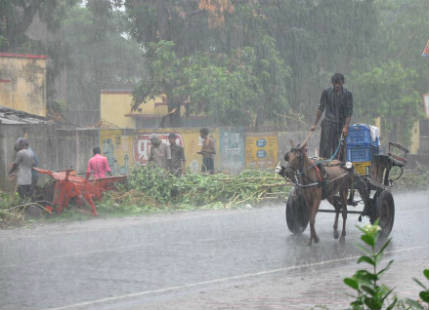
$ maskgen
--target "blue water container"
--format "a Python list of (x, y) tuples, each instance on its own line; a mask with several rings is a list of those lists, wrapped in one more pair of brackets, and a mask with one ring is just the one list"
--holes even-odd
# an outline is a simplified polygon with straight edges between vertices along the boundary
[(371, 136), (371, 131), (369, 126), (365, 124), (354, 124), (349, 127), (348, 135), (346, 138), (346, 145), (349, 146), (369, 146), (371, 145), (376, 146), (377, 141), (372, 141)]
[(379, 140), (377, 136), (373, 141), (371, 135), (371, 130), (369, 125), (363, 124), (354, 124), (349, 127), (348, 137), (347, 135), (346, 140), (346, 157), (347, 161), (356, 162), (364, 162), (372, 160), (373, 155), (378, 154), (379, 148)]
[(347, 161), (356, 162), (364, 162), (371, 161), (373, 156), (374, 155), (378, 154), (378, 147), (377, 147), (370, 145), (368, 146), (347, 146), (346, 153), (346, 157)]

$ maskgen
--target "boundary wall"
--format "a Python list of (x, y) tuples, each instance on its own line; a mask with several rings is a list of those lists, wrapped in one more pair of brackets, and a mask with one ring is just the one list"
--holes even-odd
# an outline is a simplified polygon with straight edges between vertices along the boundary
[[(133, 166), (147, 164), (151, 145), (150, 141), (151, 135), (158, 135), (164, 143), (168, 143), (168, 135), (171, 131), (177, 134), (177, 143), (185, 148), (186, 168), (193, 172), (198, 173), (201, 169), (202, 157), (196, 152), (200, 151), (202, 142), (198, 128), (132, 129), (101, 129), (97, 128), (83, 129), (77, 128), (65, 129), (53, 124), (0, 124), (0, 190), (10, 190), (14, 188), (7, 175), (15, 156), (14, 145), (17, 138), (26, 135), (30, 145), (38, 157), (39, 167), (52, 170), (74, 169), (81, 175), (85, 174), (88, 160), (92, 157), (92, 148), (100, 145), (103, 155), (107, 157), (114, 175), (127, 174)], [(240, 128), (212, 128), (209, 133), (216, 143), (215, 170), (235, 174), (245, 169), (262, 169), (273, 170), (277, 163), (290, 148), (290, 139), (298, 143), (304, 139), (306, 133), (301, 131), (263, 132), (253, 132)], [(309, 142), (309, 150), (312, 155), (318, 144), (318, 136), (314, 135)], [(42, 183), (46, 176), (41, 176)]]
[[(215, 170), (230, 173), (237, 173), (248, 168), (273, 169), (277, 163), (290, 148), (290, 139), (298, 143), (304, 139), (306, 132), (252, 132), (239, 128), (211, 128), (210, 135), (214, 140), (216, 145)], [(202, 142), (199, 132), (199, 128), (165, 128), (163, 129), (141, 129), (137, 130), (121, 129), (100, 129), (100, 139), (99, 143), (103, 153), (107, 157), (114, 174), (127, 174), (130, 168), (136, 165), (145, 165), (148, 160), (151, 145), (150, 140), (151, 135), (157, 135), (164, 143), (168, 144), (168, 134), (174, 132), (178, 137), (176, 143), (184, 147), (186, 162), (186, 168), (193, 172), (199, 172), (201, 169), (202, 157), (196, 153), (200, 150)], [(309, 147), (311, 154), (318, 145), (318, 135), (316, 134), (309, 142)]]
[[(99, 129), (59, 129), (56, 125), (48, 124), (14, 124), (12, 125), (0, 124), (0, 190), (9, 190), (13, 189), (14, 185), (9, 179), (8, 172), (15, 157), (14, 145), (18, 137), (22, 137), (26, 134), (30, 145), (38, 157), (38, 166), (45, 169), (56, 170), (74, 169), (81, 173), (85, 173), (88, 161), (92, 154), (92, 148), (99, 143)], [(48, 176), (40, 176), (41, 182), (45, 177), (49, 178)]]

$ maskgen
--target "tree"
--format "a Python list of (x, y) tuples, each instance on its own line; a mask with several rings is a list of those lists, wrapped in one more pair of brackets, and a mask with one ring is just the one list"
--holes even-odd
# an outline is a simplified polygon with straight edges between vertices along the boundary
[[(180, 108), (186, 103), (187, 113), (207, 113), (217, 124), (236, 125), (261, 126), (267, 118), (278, 119), (287, 107), (285, 80), (289, 77), (287, 70), (274, 47), (275, 43), (271, 37), (265, 37), (257, 48), (247, 47), (234, 50), (234, 58), (222, 53), (199, 52), (191, 56), (178, 58), (174, 50), (174, 43), (170, 41), (161, 41), (157, 43), (149, 43), (148, 52), (151, 60), (148, 64), (150, 74), (140, 82), (134, 93), (135, 101), (135, 108), (147, 97), (153, 97), (162, 93), (167, 95), (169, 112), (173, 115), (180, 115)], [(176, 126), (180, 125), (176, 118), (169, 125)]]
[[(241, 124), (261, 126), (267, 119), (282, 113), (287, 106), (286, 84), (289, 73), (277, 50), (275, 39), (267, 34), (260, 23), (264, 16), (252, 14), (256, 1), (234, 3), (227, 0), (218, 0), (214, 1), (203, 0), (199, 1), (125, 1), (132, 24), (131, 32), (134, 37), (145, 46), (150, 76), (142, 79), (135, 91), (136, 108), (146, 96), (155, 96), (161, 92), (166, 94), (170, 113), (174, 118), (173, 124), (179, 124), (180, 107), (189, 99), (188, 111), (204, 111), (220, 123), (228, 123), (233, 115)], [(233, 40), (240, 31), (249, 32), (244, 40)], [(251, 40), (250, 32), (252, 27), (258, 31)]]
[(355, 106), (355, 111), (359, 118), (371, 124), (374, 118), (381, 116), (383, 135), (387, 141), (387, 139), (408, 145), (409, 143), (411, 129), (415, 121), (418, 120), (422, 113), (421, 108), (421, 97), (418, 91), (414, 87), (417, 77), (415, 70), (405, 68), (397, 61), (390, 61), (385, 64), (374, 68), (370, 72), (356, 73), (353, 77), (353, 85), (357, 90), (353, 96), (357, 98)]
[(410, 139), (412, 125), (418, 120), (422, 118), (423, 109), (422, 104), (422, 94), (427, 92), (428, 79), (426, 59), (420, 56), (427, 38), (427, 2), (423, 0), (389, 0), (387, 1), (376, 1), (375, 5), (379, 26), (374, 29), (375, 38), (372, 56), (361, 59), (355, 67), (351, 82), (354, 91), (356, 118), (372, 123), (374, 117), (381, 117), (383, 134), (385, 138), (400, 142), (407, 145)]
[(172, 121), (167, 125), (176, 126), (180, 126), (180, 108), (184, 101), (184, 97), (176, 89), (183, 87), (183, 69), (184, 60), (178, 57), (174, 49), (175, 45), (174, 42), (162, 40), (156, 43), (148, 43), (147, 48), (148, 66), (148, 75), (139, 82), (134, 92), (134, 101), (133, 110), (136, 110), (139, 105), (148, 97), (154, 97), (164, 93), (167, 97), (168, 111), (171, 116)]
[[(254, 79), (246, 63), (239, 65), (230, 63), (229, 58), (219, 54), (215, 55), (208, 53), (197, 53), (191, 56), (178, 58), (174, 50), (175, 43), (169, 41), (160, 41), (156, 43), (150, 43), (148, 49), (151, 60), (148, 66), (150, 74), (138, 84), (134, 95), (137, 107), (139, 103), (147, 97), (153, 97), (162, 93), (168, 97), (168, 109), (171, 115), (180, 115), (181, 108), (187, 100), (193, 103), (186, 106), (187, 113), (205, 113), (211, 116), (218, 124), (231, 124), (233, 114), (236, 122), (245, 122), (240, 111), (243, 105), (248, 101), (245, 95), (249, 93), (252, 84), (247, 81)], [(168, 125), (179, 126), (181, 121), (177, 117), (172, 119)]]
[(260, 89), (255, 76), (252, 71), (255, 58), (254, 50), (250, 48), (245, 48), (241, 50), (236, 50), (236, 56), (233, 60), (225, 54), (202, 54), (194, 55), (189, 61), (184, 73), (187, 82), (183, 90), (184, 94), (188, 94), (191, 103), (188, 107), (188, 112), (203, 112), (210, 116), (218, 125), (243, 125), (252, 126), (256, 117), (255, 103)]
[(358, 64), (359, 60), (370, 55), (373, 51), (373, 40), (375, 36), (374, 30), (377, 26), (376, 12), (373, 1), (359, 1), (355, 0), (347, 1), (336, 0), (316, 1), (284, 0), (286, 1), (269, 1), (269, 6), (260, 0), (261, 8), (271, 33), (276, 40), (279, 53), (285, 64), (290, 65), (292, 78), (288, 84), (289, 101), (294, 111), (307, 116), (307, 119), (313, 120), (321, 90), (329, 85), (331, 75), (335, 72), (342, 72), (347, 76)]
[(411, 68), (416, 71), (417, 76), (412, 87), (422, 93), (427, 92), (428, 81), (429, 77), (427, 73), (427, 58), (421, 57), (421, 53), (428, 38), (427, 32), (428, 26), (427, 8), (428, 3), (424, 0), (389, 0), (387, 1), (377, 1), (377, 10), (379, 17), (379, 26), (376, 32), (377, 52), (370, 63), (373, 64), (379, 64), (383, 63), (388, 59), (393, 59), (399, 61), (404, 68)]
[[(409, 87), (422, 91), (426, 82), (423, 66), (418, 65), (421, 60), (417, 56), (409, 57), (417, 47), (426, 26), (424, 0), (390, 0), (386, 1), (366, 0), (330, 0), (324, 1), (304, 0), (236, 0), (170, 0), (166, 1), (144, 0), (116, 0), (118, 5), (124, 4), (130, 21), (130, 33), (143, 47), (150, 74), (142, 78), (135, 92), (136, 105), (146, 96), (153, 96), (160, 92), (167, 93), (169, 109), (178, 119), (180, 108), (186, 104), (188, 111), (204, 111), (216, 119), (225, 121), (225, 112), (246, 124), (261, 126), (268, 121), (275, 122), (279, 115), (286, 117), (288, 113), (305, 115), (312, 120), (321, 89), (329, 85), (329, 77), (335, 72), (344, 72), (348, 78), (354, 72), (354, 77), (370, 74), (374, 68), (382, 68), (390, 54), (397, 55), (399, 65), (405, 76), (414, 76)], [(358, 96), (366, 94), (364, 90), (353, 89), (357, 103), (362, 102)], [(350, 86), (367, 87), (371, 86), (360, 82)], [(411, 28), (417, 35), (407, 36)], [(418, 68), (413, 74), (412, 66)], [(385, 109), (378, 113), (388, 113)], [(231, 89), (238, 86), (239, 90)]]
[[(43, 0), (25, 1), (16, 1), (0, 0), (0, 18), (1, 22), (0, 29), (0, 50), (4, 51), (15, 50), (21, 47), (23, 43), (29, 39), (25, 34), (28, 28), (31, 24), (36, 14), (40, 12), (43, 6), (47, 1)], [(51, 5), (55, 6), (58, 1), (49, 1)]]
[[(62, 72), (67, 61), (67, 55), (64, 43), (56, 34), (68, 9), (77, 3), (79, 0), (35, 0), (31, 1), (25, 0), (14, 1), (4, 0), (0, 0), (0, 51), (6, 52), (19, 53), (46, 54), (50, 57), (47, 63), (47, 102), (48, 114), (52, 114), (58, 108), (57, 99), (56, 80)], [(29, 31), (31, 27), (31, 34)]]
[(111, 1), (105, 0), (93, 0), (88, 2), (86, 7), (75, 6), (69, 11), (60, 32), (67, 47), (69, 61), (67, 65), (67, 109), (72, 112), (70, 118), (76, 113), (75, 122), (85, 126), (95, 125), (99, 117), (99, 98), (101, 89), (109, 89), (132, 88), (144, 72), (142, 52), (141, 48), (133, 39), (125, 34), (129, 26), (123, 11), (117, 10)]

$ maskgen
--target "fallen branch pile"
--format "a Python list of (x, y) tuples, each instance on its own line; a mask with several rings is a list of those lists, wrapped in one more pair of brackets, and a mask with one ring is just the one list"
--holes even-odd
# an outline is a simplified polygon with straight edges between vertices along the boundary
[(274, 172), (265, 172), (253, 170), (248, 170), (236, 175), (217, 174), (213, 175), (205, 175), (189, 173), (181, 177), (175, 177), (158, 168), (145, 166), (133, 169), (128, 178), (128, 191), (119, 191), (110, 193), (109, 196), (116, 204), (128, 204), (156, 206), (176, 206), (185, 205), (198, 207), (215, 203), (221, 203), (226, 207), (250, 203), (256, 203), (263, 200), (284, 198), (288, 193), (290, 189), (290, 184), (287, 184), (284, 179), (274, 174)]

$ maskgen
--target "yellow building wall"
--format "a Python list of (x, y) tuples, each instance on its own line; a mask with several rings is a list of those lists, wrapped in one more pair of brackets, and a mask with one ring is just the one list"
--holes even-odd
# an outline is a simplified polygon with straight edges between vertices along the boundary
[(0, 53), (0, 78), (3, 82), (0, 83), (0, 105), (13, 109), (41, 116), (47, 116), (46, 97), (46, 56), (40, 55), (24, 55), (18, 54)]
[(10, 80), (0, 80), (0, 106), (9, 107), (7, 108), (12, 108), (13, 102), (11, 82)]
[(411, 130), (411, 136), (410, 153), (413, 154), (417, 154), (420, 146), (420, 123), (419, 121), (416, 121), (413, 126)]
[(151, 98), (147, 99), (146, 101), (139, 105), (138, 109), (136, 114), (141, 114), (165, 116), (168, 112), (168, 107), (166, 103), (166, 97), (165, 95), (161, 95), (151, 99)]
[(131, 113), (131, 108), (133, 100), (132, 92), (116, 91), (102, 91), (100, 97), (100, 119), (104, 125), (111, 125), (116, 126), (120, 128), (135, 128), (135, 121), (132, 117), (125, 116)]
[[(129, 172), (129, 169), (135, 165), (144, 165), (148, 162), (150, 147), (150, 136), (157, 135), (164, 143), (168, 144), (168, 134), (171, 132), (177, 133), (179, 145), (184, 147), (186, 162), (186, 168), (195, 173), (201, 171), (202, 160), (202, 156), (196, 153), (201, 150), (202, 142), (199, 132), (199, 128), (191, 128), (167, 129), (144, 129), (138, 130), (131, 134), (128, 131), (127, 135), (120, 129), (100, 129), (100, 144), (103, 154), (108, 158), (110, 166), (115, 174), (124, 174)], [(217, 155), (215, 157), (215, 169), (219, 168), (220, 156), (219, 130), (214, 128), (210, 135), (215, 141)]]
[(137, 111), (133, 112), (130, 110), (133, 103), (133, 98), (132, 91), (112, 90), (103, 90), (100, 95), (100, 118), (104, 126), (110, 126), (120, 128), (135, 128), (136, 126), (135, 118), (132, 116), (147, 115), (151, 116), (156, 115), (162, 116), (168, 114), (168, 108), (164, 101), (163, 96), (159, 96), (148, 100), (140, 105)]

